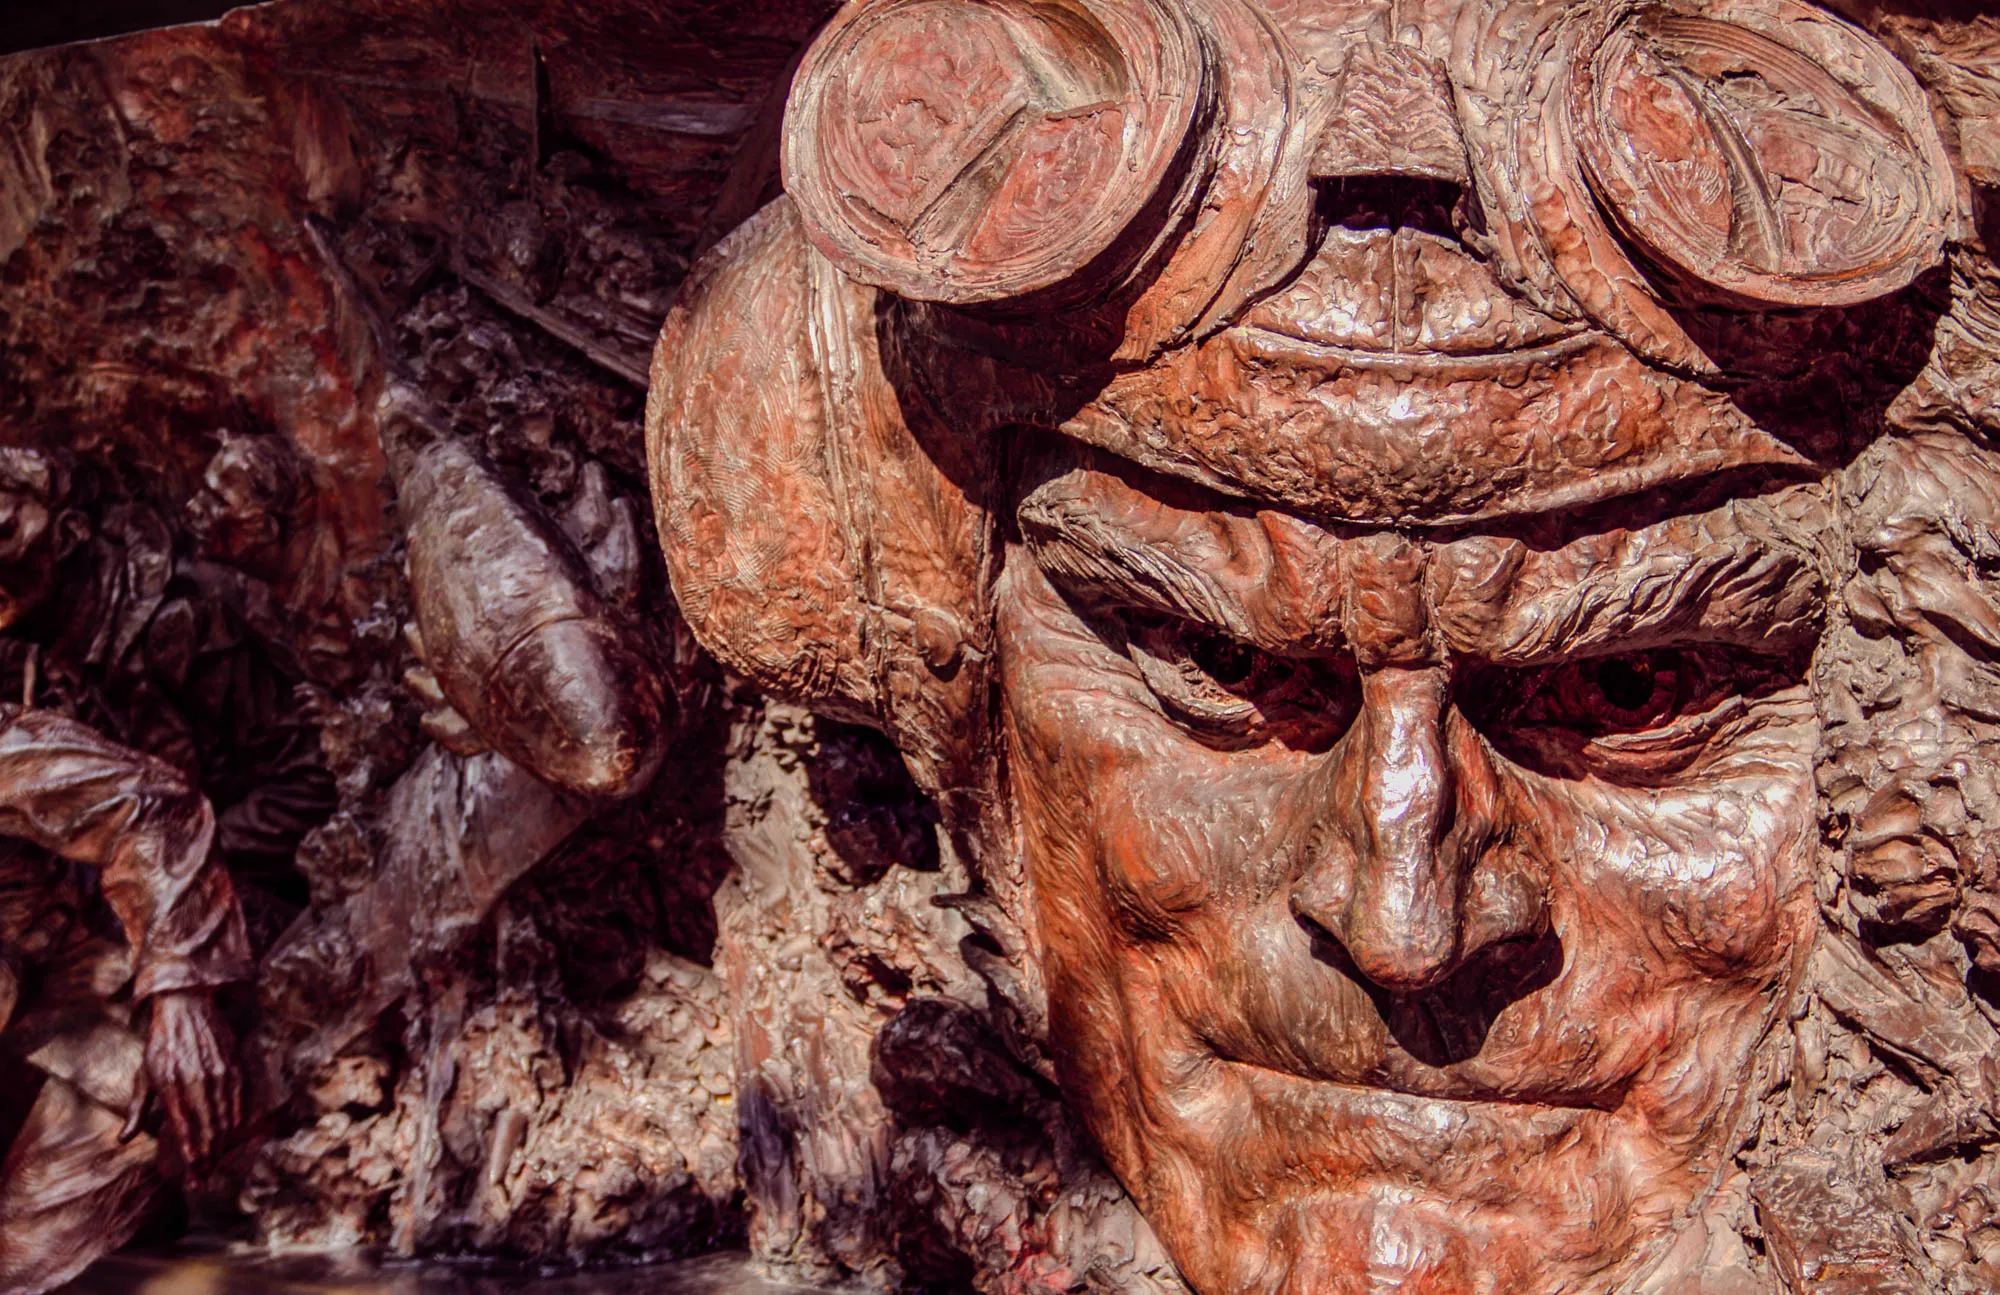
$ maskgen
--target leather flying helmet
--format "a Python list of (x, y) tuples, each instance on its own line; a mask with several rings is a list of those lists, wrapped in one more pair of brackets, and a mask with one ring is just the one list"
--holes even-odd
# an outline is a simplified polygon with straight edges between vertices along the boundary
[[(1920, 86), (1873, 37), (1804, 0), (1550, 5), (1514, 0), (1467, 24), (1459, 6), (1435, 5), (1381, 49), (1358, 41), (1341, 69), (1302, 57), (1263, 10), (1243, 0), (1188, 6), (1170, 0), (865, 0), (839, 14), (808, 51), (788, 103), (783, 172), (810, 241), (850, 278), (923, 302), (1039, 312), (1130, 291), (1122, 359), (1137, 360), (1219, 325), (1293, 272), (1313, 251), (1313, 183), (1348, 170), (1327, 164), (1326, 138), (1353, 132), (1352, 86), (1414, 59), (1435, 68), (1436, 104), (1383, 123), (1454, 121), (1463, 158), (1412, 173), (1469, 175), (1489, 218), (1468, 240), (1544, 310), (1597, 323), (1652, 360), (1697, 373), (1714, 367), (1671, 316), (1674, 304), (1745, 309), (1846, 306), (1897, 290), (1937, 262), (1957, 218), (1951, 166)], [(1493, 40), (1533, 45), (1531, 60), (1495, 58)]]

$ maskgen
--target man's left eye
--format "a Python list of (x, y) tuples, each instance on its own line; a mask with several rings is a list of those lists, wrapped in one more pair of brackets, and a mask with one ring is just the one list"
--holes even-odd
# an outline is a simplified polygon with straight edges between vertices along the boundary
[(1542, 680), (1520, 715), (1522, 722), (1560, 725), (1592, 736), (1643, 731), (1670, 721), (1696, 699), (1688, 695), (1699, 674), (1677, 650), (1661, 650), (1574, 662), (1551, 670)]
[(1755, 700), (1801, 681), (1795, 664), (1732, 648), (1704, 646), (1693, 648), (1666, 648), (1584, 659), (1533, 669), (1479, 668), (1459, 686), (1463, 709), (1491, 742), (1518, 764), (1562, 775), (1588, 773), (1618, 781), (1644, 782), (1670, 776), (1690, 763)]

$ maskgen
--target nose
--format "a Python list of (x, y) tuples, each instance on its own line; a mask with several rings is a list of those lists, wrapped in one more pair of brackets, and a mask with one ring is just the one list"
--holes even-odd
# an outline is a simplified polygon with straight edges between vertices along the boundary
[(1482, 946), (1532, 932), (1541, 919), (1540, 901), (1524, 902), (1523, 878), (1494, 875), (1499, 793), (1497, 776), (1480, 736), (1451, 708), (1447, 667), (1381, 668), (1363, 673), (1361, 715), (1315, 776), (1308, 798), (1307, 860), (1291, 892), (1293, 911), (1339, 941), (1356, 970), (1383, 989), (1407, 994), (1436, 986)]

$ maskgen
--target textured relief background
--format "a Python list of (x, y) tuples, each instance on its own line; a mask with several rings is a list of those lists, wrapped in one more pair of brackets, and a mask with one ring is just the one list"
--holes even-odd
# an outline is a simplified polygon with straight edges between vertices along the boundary
[[(1171, 1284), (1167, 1262), (1053, 1100), (981, 1027), (986, 991), (957, 953), (965, 924), (930, 900), (968, 885), (893, 750), (879, 735), (769, 706), (706, 663), (676, 618), (646, 507), (641, 416), (649, 349), (691, 259), (776, 193), (776, 133), (790, 64), (827, 5), (283, 4), (241, 11), (223, 21), (0, 60), (0, 441), (60, 451), (77, 533), (55, 613), (0, 639), (0, 692), (63, 710), (192, 769), (224, 820), (222, 843), (262, 956), (298, 925), (240, 1016), (268, 1109), (194, 1210), (198, 1219), (278, 1244), (376, 1243), (402, 1254), (477, 1252), (563, 1263), (692, 1253), (749, 1242), (791, 1272), (815, 1278), (1065, 1287), (1092, 1266)], [(424, 931), (350, 916), (346, 903), (396, 866), (443, 873), (456, 825), (435, 825), (428, 781), (469, 776), (419, 728), (402, 525), (376, 422), (376, 395), (391, 370), (406, 373), (471, 446), (591, 550), (599, 586), (638, 617), (689, 721), (653, 786), (578, 827), (528, 780), (508, 814), (548, 820), (538, 839), (494, 846), (521, 884), (426, 910)], [(377, 972), (414, 938), (425, 951), (384, 988)]]

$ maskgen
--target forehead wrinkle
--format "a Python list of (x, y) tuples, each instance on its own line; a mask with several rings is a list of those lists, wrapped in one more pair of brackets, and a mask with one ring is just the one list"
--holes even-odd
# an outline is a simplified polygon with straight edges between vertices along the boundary
[[(1538, 548), (1513, 537), (1475, 535), (1418, 543), (1433, 555), (1412, 582), (1444, 650), (1502, 664), (1533, 665), (1577, 655), (1607, 654), (1680, 642), (1710, 642), (1779, 653), (1811, 644), (1820, 631), (1826, 585), (1811, 537), (1831, 525), (1823, 502), (1812, 486), (1794, 486), (1767, 496), (1733, 500), (1708, 511), (1585, 535), (1557, 548)], [(1017, 511), (1024, 539), (1042, 570), (1067, 587), (1182, 616), (1275, 651), (1323, 650), (1348, 644), (1342, 623), (1349, 587), (1340, 553), (1357, 542), (1285, 513), (1166, 502), (1112, 472), (1077, 467), (1035, 488)]]
[(1276, 513), (1176, 507), (1103, 472), (1077, 468), (1032, 491), (1016, 511), (1022, 534), (1039, 567), (1059, 583), (1080, 591), (1108, 595), (1203, 622), (1247, 642), (1281, 651), (1325, 644), (1335, 637), (1336, 580), (1332, 538), (1308, 524)]
[(1509, 664), (1535, 664), (1568, 656), (1636, 650), (1679, 642), (1706, 642), (1779, 652), (1809, 645), (1819, 634), (1826, 585), (1812, 548), (1788, 532), (1796, 528), (1765, 500), (1736, 500), (1707, 513), (1674, 518), (1645, 527), (1586, 536), (1558, 549), (1537, 552), (1515, 540), (1477, 538), (1448, 546), (1438, 566), (1445, 571), (1433, 593), (1440, 625), (1455, 650)]

